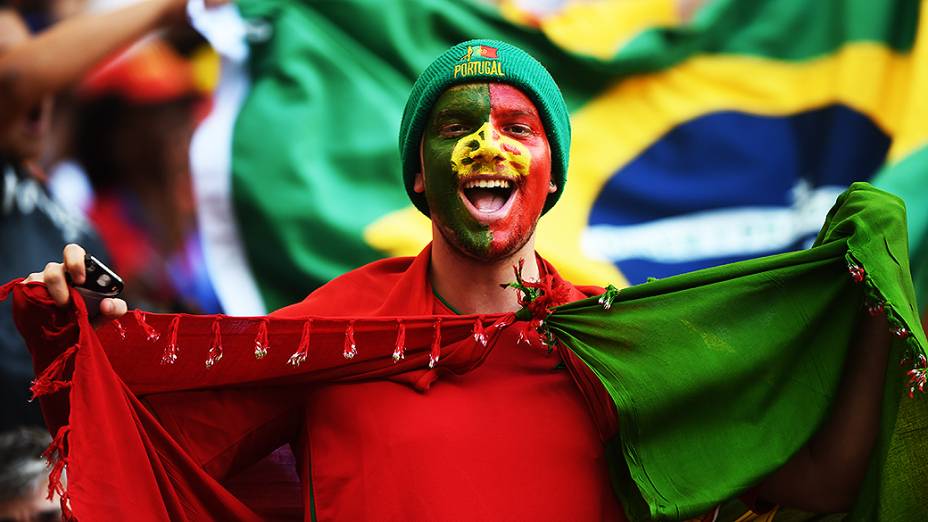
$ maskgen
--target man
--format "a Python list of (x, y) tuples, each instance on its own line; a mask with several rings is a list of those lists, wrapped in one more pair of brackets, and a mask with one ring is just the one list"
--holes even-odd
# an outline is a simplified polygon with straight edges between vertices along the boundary
[[(521, 345), (518, 332), (508, 329), (474, 370), (459, 376), (444, 369), (438, 355), (432, 354), (432, 368), (407, 372), (387, 379), (320, 385), (295, 396), (291, 390), (230, 390), (154, 395), (145, 398), (180, 445), (213, 476), (224, 479), (286, 442), (294, 444), (308, 520), (371, 519), (434, 520), (465, 519), (622, 520), (622, 510), (610, 489), (602, 442), (616, 435), (611, 403), (589, 369), (565, 348), (553, 355)], [(524, 264), (521, 276), (527, 280), (551, 279), (565, 302), (590, 294), (559, 279), (554, 268), (534, 253), (534, 230), (539, 217), (556, 202), (565, 185), (570, 131), (566, 108), (555, 83), (540, 64), (520, 50), (503, 42), (476, 40), (453, 46), (423, 72), (409, 97), (399, 136), (406, 190), (417, 207), (432, 218), (433, 242), (418, 257), (382, 260), (333, 280), (301, 302), (276, 312), (276, 317), (381, 317), (510, 312), (521, 308), (516, 293), (500, 285), (512, 280), (512, 266)], [(848, 367), (839, 408), (803, 450), (755, 489), (752, 497), (818, 511), (847, 509), (866, 469), (867, 455), (874, 442), (888, 343), (887, 327), (881, 319), (867, 319), (858, 336), (862, 352)], [(31, 274), (29, 281), (45, 281), (52, 298), (61, 306), (69, 302), (65, 273), (78, 284), (84, 280), (82, 249), (71, 244), (64, 250), (64, 264), (50, 263), (42, 274)], [(125, 304), (118, 299), (101, 302), (101, 312), (110, 318), (125, 314)], [(354, 357), (356, 347), (350, 333), (346, 339), (346, 358)]]

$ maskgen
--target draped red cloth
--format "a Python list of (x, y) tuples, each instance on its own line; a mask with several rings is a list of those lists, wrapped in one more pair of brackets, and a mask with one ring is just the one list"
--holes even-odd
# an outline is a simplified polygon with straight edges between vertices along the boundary
[[(469, 381), (467, 374), (485, 363), (498, 370), (513, 361), (517, 331), (514, 314), (457, 317), (436, 303), (427, 279), (428, 248), (419, 257), (383, 261), (337, 279), (302, 302), (268, 317), (244, 318), (134, 313), (93, 331), (78, 293), (69, 308), (55, 308), (42, 284), (13, 285), (17, 324), (33, 352), (44, 412), (55, 437), (53, 481), (68, 508), (81, 520), (256, 520), (261, 518), (222, 485), (221, 480), (249, 466), (257, 457), (288, 441), (288, 434), (303, 433), (299, 447), (300, 471), (306, 484), (326, 476), (307, 477), (313, 455), (302, 419), (327, 416), (319, 404), (330, 404), (331, 423), (337, 405), (350, 413), (352, 397), (338, 390), (366, 390), (366, 396), (392, 393), (396, 384), (427, 392), (436, 379), (448, 380), (447, 390)], [(559, 358), (577, 387), (581, 416), (571, 413), (572, 406), (552, 407), (551, 418), (572, 420), (544, 427), (552, 432), (536, 438), (551, 453), (549, 441), (579, 437), (598, 441), (615, 433), (615, 413), (597, 378), (566, 349), (543, 364), (552, 369)], [(476, 503), (472, 492), (453, 493), (455, 470), (443, 467), (457, 449), (452, 442), (435, 441), (428, 460), (449, 479), (438, 498), (452, 500), (459, 515), (506, 511), (505, 496), (486, 495), (491, 505)], [(594, 481), (608, 494), (604, 459), (601, 472), (582, 470), (587, 476), (562, 480), (560, 508), (569, 511)], [(519, 447), (488, 447), (480, 440), (472, 442), (473, 458), (488, 457), (480, 482), (494, 490), (494, 461)], [(374, 518), (402, 508), (375, 495), (366, 501), (381, 512), (355, 511)], [(403, 491), (404, 481), (415, 482), (433, 471), (416, 468), (401, 475), (391, 491)], [(509, 480), (513, 503), (527, 502), (519, 481)], [(528, 470), (553, 476), (562, 470), (525, 461)], [(349, 513), (322, 501), (323, 519)], [(553, 492), (538, 492), (538, 508), (551, 509)], [(550, 398), (526, 397), (530, 408), (554, 404)], [(522, 346), (541, 365), (546, 348)], [(350, 452), (352, 448), (329, 437), (330, 452)], [(602, 516), (620, 517), (614, 506), (594, 506)], [(351, 488), (317, 484), (315, 489), (333, 494)], [(578, 450), (593, 462), (602, 456), (586, 446)], [(67, 468), (66, 488), (54, 479), (64, 464)], [(493, 433), (504, 426), (476, 426), (477, 433)], [(444, 392), (444, 404), (457, 408), (452, 391)], [(308, 412), (306, 397), (321, 397)], [(374, 471), (364, 470), (359, 479), (379, 477)], [(570, 299), (586, 297), (571, 286)], [(384, 418), (359, 416), (356, 420), (390, 421)], [(507, 440), (506, 433), (486, 440)], [(557, 274), (542, 261), (546, 273)], [(381, 492), (383, 485), (369, 486)]]

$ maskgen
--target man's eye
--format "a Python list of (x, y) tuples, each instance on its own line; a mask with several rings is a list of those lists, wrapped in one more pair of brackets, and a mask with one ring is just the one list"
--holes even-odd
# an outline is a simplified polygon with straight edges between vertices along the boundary
[(529, 136), (533, 135), (533, 131), (528, 125), (522, 124), (512, 124), (504, 127), (504, 131), (508, 134), (519, 137), (525, 136)]
[(453, 136), (462, 135), (470, 132), (470, 129), (466, 125), (455, 123), (447, 124), (441, 127), (441, 133), (444, 135), (449, 135)]

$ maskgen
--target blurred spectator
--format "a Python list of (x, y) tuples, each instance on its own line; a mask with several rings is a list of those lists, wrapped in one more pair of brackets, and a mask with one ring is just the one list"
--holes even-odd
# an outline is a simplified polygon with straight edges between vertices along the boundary
[[(26, 275), (49, 260), (60, 259), (63, 246), (70, 242), (81, 243), (91, 252), (101, 256), (103, 247), (88, 224), (80, 215), (57, 202), (49, 193), (46, 176), (37, 160), (43, 155), (49, 131), (53, 95), (75, 84), (97, 63), (161, 25), (183, 20), (186, 0), (154, 0), (96, 15), (79, 15), (57, 24), (33, 38), (24, 20), (7, 0), (0, 0), (0, 280), (5, 281)], [(27, 405), (28, 384), (32, 377), (31, 361), (12, 323), (9, 303), (0, 306), (0, 429), (4, 430), (23, 425), (42, 425), (38, 408)]]
[(188, 161), (190, 139), (205, 100), (195, 83), (192, 64), (163, 39), (153, 39), (117, 57), (89, 76), (78, 90), (72, 140), (73, 159), (87, 172), (95, 197), (86, 210), (112, 255), (113, 268), (129, 282), (125, 298), (135, 305), (151, 310), (208, 313), (221, 311), (208, 279), (200, 248)]
[(41, 455), (50, 442), (49, 434), (37, 428), (29, 429), (24, 428), (0, 434), (0, 522), (53, 522), (61, 519), (61, 511), (57, 501), (51, 501), (46, 498), (48, 491), (48, 482), (46, 466)]
[[(5, 99), (0, 110), (0, 203), (0, 280), (5, 281), (26, 275), (47, 260), (59, 258), (63, 246), (70, 242), (85, 244), (89, 251), (103, 253), (103, 246), (85, 219), (78, 213), (60, 204), (51, 197), (45, 185), (45, 175), (36, 162), (42, 152), (44, 139), (48, 132), (52, 105), (51, 95), (46, 95), (35, 100), (27, 110), (14, 110)], [(28, 404), (28, 387), (33, 375), (31, 359), (13, 324), (10, 302), (0, 304), (0, 420), (0, 430), (7, 430), (24, 425), (43, 425), (37, 404)], [(0, 8), (0, 56), (30, 39), (30, 32), (23, 21), (14, 10)]]

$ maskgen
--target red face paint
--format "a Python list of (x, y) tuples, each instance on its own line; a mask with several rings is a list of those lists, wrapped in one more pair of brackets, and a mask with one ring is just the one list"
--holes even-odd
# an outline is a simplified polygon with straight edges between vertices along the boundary
[[(490, 114), (490, 125), (503, 135), (513, 139), (526, 148), (531, 156), (528, 173), (517, 180), (513, 203), (507, 215), (488, 224), (492, 235), (490, 252), (494, 257), (507, 255), (521, 248), (533, 233), (549, 193), (551, 166), (550, 148), (540, 116), (534, 104), (525, 94), (513, 86), (493, 83), (489, 85), (491, 109)], [(517, 157), (522, 151), (506, 149), (522, 149), (503, 142), (502, 149)]]

